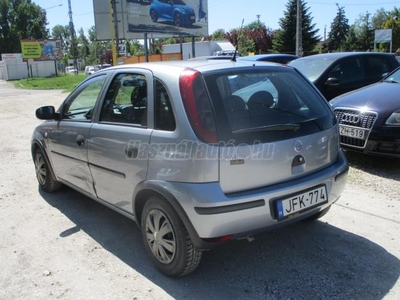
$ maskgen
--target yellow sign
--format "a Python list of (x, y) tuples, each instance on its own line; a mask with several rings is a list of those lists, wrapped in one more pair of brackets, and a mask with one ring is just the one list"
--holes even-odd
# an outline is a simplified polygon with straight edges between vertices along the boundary
[(21, 41), (21, 47), (23, 59), (31, 59), (29, 58), (36, 59), (40, 59), (42, 55), (42, 47), (40, 42), (35, 41), (25, 40), (26, 41)]
[(37, 60), (61, 60), (63, 57), (63, 53), (61, 45), (61, 40), (50, 39), (42, 40), (31, 40), (25, 39), (20, 41), (21, 43), (21, 49), (22, 55), (24, 60), (32, 59)]

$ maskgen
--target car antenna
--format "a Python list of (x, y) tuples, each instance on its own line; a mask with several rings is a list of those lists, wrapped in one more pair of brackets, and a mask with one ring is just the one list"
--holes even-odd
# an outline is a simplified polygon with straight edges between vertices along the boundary
[(236, 58), (238, 50), (238, 47), (240, 35), (243, 29), (244, 18), (243, 20), (242, 18), (242, 23), (240, 29), (238, 33), (238, 36), (236, 41), (235, 50), (234, 54), (231, 60), (231, 61), (236, 62)]

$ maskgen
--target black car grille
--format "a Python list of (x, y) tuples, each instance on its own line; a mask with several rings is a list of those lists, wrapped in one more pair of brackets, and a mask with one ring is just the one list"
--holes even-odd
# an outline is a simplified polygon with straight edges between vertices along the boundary
[[(362, 128), (367, 129), (371, 129), (374, 122), (377, 117), (377, 114), (373, 112), (364, 112), (360, 113), (360, 112), (356, 110), (337, 109), (334, 111), (336, 117), (339, 122), (339, 124), (353, 126)], [(349, 115), (354, 117), (358, 116), (358, 119), (345, 118)]]
[[(335, 109), (334, 112), (337, 119), (340, 125), (345, 125), (369, 130), (370, 131), (378, 115), (374, 112), (360, 112), (359, 110), (347, 109)], [(363, 140), (351, 137), (340, 135), (340, 144), (347, 145), (359, 148), (364, 148), (367, 142), (367, 138)]]

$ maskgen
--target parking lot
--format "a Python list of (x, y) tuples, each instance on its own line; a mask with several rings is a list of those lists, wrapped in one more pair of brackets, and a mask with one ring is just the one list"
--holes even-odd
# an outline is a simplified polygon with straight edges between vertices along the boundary
[(241, 240), (232, 242), (214, 250), (206, 252), (198, 269), (188, 276), (180, 279), (169, 278), (156, 271), (145, 253), (140, 233), (135, 223), (92, 200), (66, 187), (54, 194), (39, 192), (30, 152), (30, 137), (34, 127), (41, 122), (35, 118), (35, 109), (42, 105), (58, 106), (66, 95), (59, 91), (29, 91), (14, 88), (11, 83), (0, 81), (0, 121), (2, 132), (0, 136), (0, 217), (1, 221), (0, 242), (0, 299), (367, 299), (400, 299), (400, 160), (364, 156), (352, 153), (347, 153), (351, 167), (348, 185), (342, 197), (320, 221), (298, 224), (284, 229), (257, 235), (254, 241)]

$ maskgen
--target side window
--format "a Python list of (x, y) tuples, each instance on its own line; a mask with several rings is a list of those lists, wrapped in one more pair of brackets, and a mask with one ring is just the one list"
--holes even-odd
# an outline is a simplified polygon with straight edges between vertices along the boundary
[(155, 129), (169, 131), (174, 131), (176, 127), (176, 124), (169, 96), (166, 89), (162, 83), (158, 79), (155, 82)]
[(368, 61), (369, 70), (368, 77), (371, 78), (375, 78), (380, 79), (384, 73), (387, 73), (391, 71), (391, 68), (389, 63), (388, 62), (385, 58), (377, 57), (368, 57), (367, 61)]
[(78, 120), (91, 120), (92, 112), (104, 83), (106, 76), (99, 76), (101, 77), (96, 77), (91, 80), (89, 80), (84, 88), (80, 90), (77, 94), (68, 101), (63, 109), (63, 119)]
[(100, 121), (107, 122), (127, 123), (145, 126), (147, 125), (147, 84), (145, 75), (135, 74), (118, 74), (113, 80), (106, 94), (106, 97), (101, 110)]
[(329, 77), (334, 77), (339, 79), (340, 83), (348, 83), (363, 79), (365, 78), (365, 73), (364, 66), (360, 58), (355, 58), (351, 57), (351, 58), (341, 60), (341, 61), (334, 66)]

